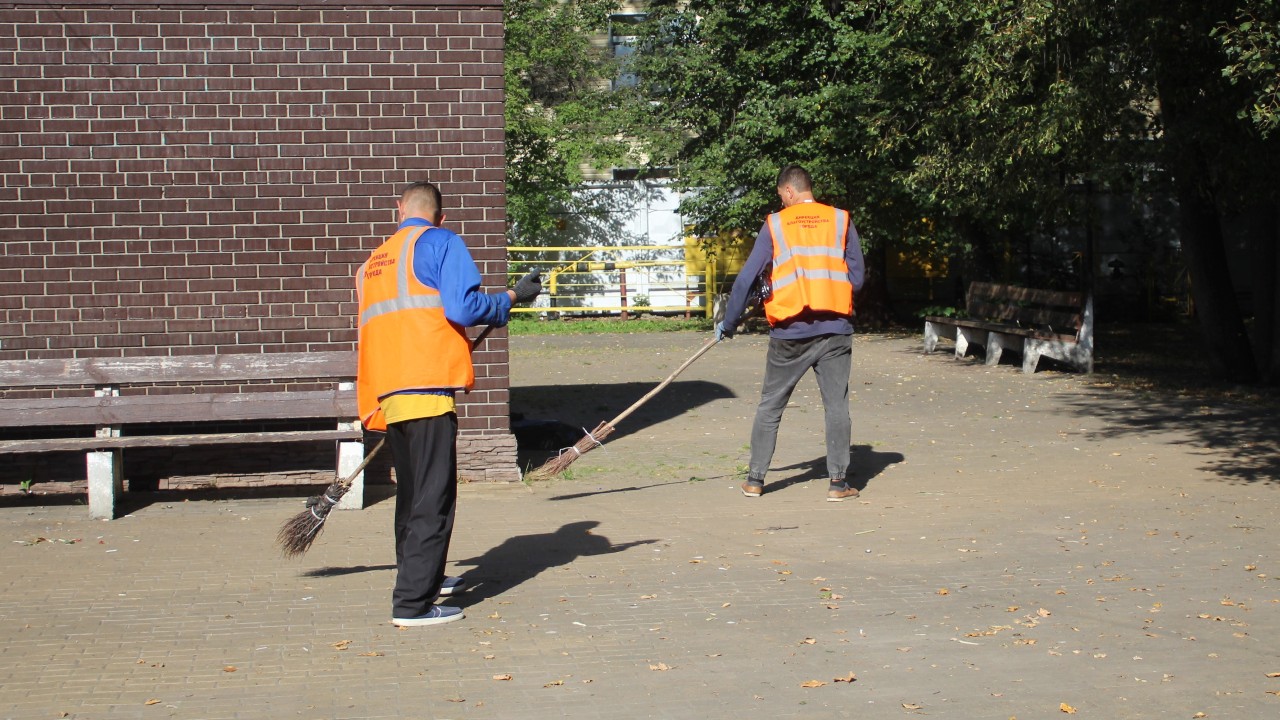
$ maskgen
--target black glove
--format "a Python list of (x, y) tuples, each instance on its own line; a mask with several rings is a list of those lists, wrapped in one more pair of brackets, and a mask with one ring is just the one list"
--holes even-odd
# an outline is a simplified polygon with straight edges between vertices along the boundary
[(513, 289), (515, 296), (514, 302), (519, 303), (523, 303), (532, 302), (541, 293), (542, 287), (539, 270), (532, 270), (517, 281)]

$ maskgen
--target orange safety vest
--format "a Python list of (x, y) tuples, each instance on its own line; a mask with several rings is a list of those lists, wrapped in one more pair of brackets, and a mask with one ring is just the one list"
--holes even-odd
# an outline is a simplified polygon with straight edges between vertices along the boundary
[(365, 427), (370, 430), (386, 430), (386, 424), (379, 401), (384, 397), (397, 392), (417, 390), (470, 390), (474, 385), (474, 372), (470, 355), (471, 347), (463, 328), (447, 320), (439, 291), (420, 282), (413, 271), (414, 244), (428, 227), (409, 227), (398, 232), (381, 245), (361, 267), (357, 276), (357, 293), (359, 301), (357, 391), (358, 413)]
[(773, 242), (772, 296), (764, 303), (765, 315), (772, 326), (795, 317), (807, 310), (852, 316), (853, 307), (853, 290), (845, 257), (847, 230), (849, 226), (849, 212), (823, 204), (807, 202), (793, 205), (769, 216), (767, 222)]

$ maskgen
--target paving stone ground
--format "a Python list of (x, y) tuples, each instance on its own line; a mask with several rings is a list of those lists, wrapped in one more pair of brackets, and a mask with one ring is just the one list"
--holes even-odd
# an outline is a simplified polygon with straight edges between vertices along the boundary
[[(1274, 422), (1255, 408), (1125, 392), (1079, 375), (994, 367), (921, 354), (919, 337), (857, 336), (850, 400), (854, 415), (853, 478), (864, 494), (844, 503), (825, 503), (821, 405), (811, 377), (802, 383), (788, 409), (765, 496), (748, 500), (738, 492), (767, 340), (743, 335), (711, 351), (560, 480), (529, 485), (463, 487), (449, 570), (473, 582), (463, 621), (435, 628), (397, 629), (387, 623), (393, 572), (392, 499), (336, 516), (302, 560), (282, 560), (272, 543), (279, 525), (302, 506), (294, 494), (209, 500), (177, 493), (147, 495), (128, 516), (112, 522), (91, 522), (82, 503), (0, 506), (0, 718), (727, 718), (1060, 718), (1270, 718), (1279, 712), (1280, 634), (1280, 497)], [(674, 332), (660, 335), (513, 338), (513, 410), (588, 427), (621, 411), (697, 349), (706, 337)]]

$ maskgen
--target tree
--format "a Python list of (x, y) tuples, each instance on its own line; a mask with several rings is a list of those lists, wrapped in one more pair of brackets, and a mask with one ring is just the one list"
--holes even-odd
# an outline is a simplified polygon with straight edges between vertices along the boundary
[[(583, 164), (605, 167), (632, 163), (636, 145), (620, 132), (635, 123), (625, 115), (633, 109), (609, 92), (608, 81), (615, 73), (615, 63), (591, 40), (607, 27), (610, 14), (618, 9), (618, 0), (523, 0), (505, 3), (505, 100), (508, 230), (511, 245), (547, 244), (557, 228), (557, 218), (584, 201), (571, 191), (583, 182)], [(589, 217), (603, 212), (589, 206), (577, 209)]]
[[(639, 70), (666, 124), (683, 133), (655, 153), (677, 167), (682, 184), (703, 189), (685, 208), (702, 231), (753, 227), (772, 204), (772, 174), (785, 162), (801, 162), (811, 168), (826, 199), (852, 209), (873, 251), (890, 239), (994, 259), (1007, 238), (1050, 233), (1088, 212), (1071, 188), (1085, 180), (1117, 191), (1168, 192), (1178, 199), (1180, 236), (1207, 345), (1221, 375), (1245, 382), (1256, 376), (1254, 355), (1236, 297), (1237, 281), (1227, 269), (1223, 218), (1234, 213), (1275, 211), (1278, 161), (1274, 136), (1275, 22), (1275, 0), (1180, 2), (1097, 0), (902, 0), (898, 2), (656, 0)], [(1278, 355), (1264, 339), (1276, 320), (1260, 316), (1258, 357), (1274, 367)], [(1275, 224), (1251, 240), (1274, 269)], [(1258, 295), (1274, 299), (1274, 277), (1255, 283)]]

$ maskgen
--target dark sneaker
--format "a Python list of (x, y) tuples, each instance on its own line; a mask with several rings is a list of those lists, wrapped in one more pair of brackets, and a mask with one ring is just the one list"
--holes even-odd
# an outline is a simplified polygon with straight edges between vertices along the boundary
[(763, 483), (759, 481), (748, 480), (742, 484), (741, 488), (743, 495), (749, 498), (757, 498), (761, 496), (763, 492)]
[(407, 618), (392, 618), (391, 623), (397, 626), (404, 627), (434, 625), (447, 623), (462, 619), (464, 615), (460, 608), (440, 605), (433, 605), (428, 613), (419, 616)]
[(459, 577), (446, 576), (439, 591), (439, 596), (447, 597), (464, 593), (468, 588), (464, 579)]
[(848, 498), (855, 498), (859, 496), (859, 491), (844, 482), (837, 484), (831, 484), (827, 495), (827, 502), (840, 502)]

